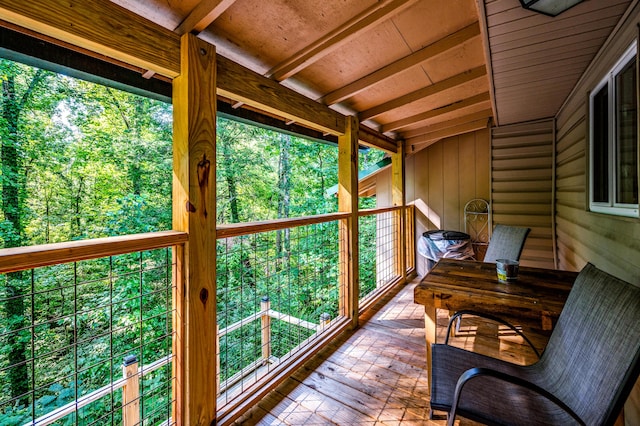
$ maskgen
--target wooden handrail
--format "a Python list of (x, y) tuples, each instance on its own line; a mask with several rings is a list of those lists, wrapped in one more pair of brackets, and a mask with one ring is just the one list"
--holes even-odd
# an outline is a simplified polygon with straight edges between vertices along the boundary
[(176, 231), (160, 231), (157, 232), (74, 241), (23, 247), (0, 249), (0, 273), (6, 273), (46, 266), (128, 253), (163, 248), (183, 244), (187, 241), (188, 233)]
[(288, 218), (246, 223), (234, 224), (218, 225), (216, 229), (217, 233), (216, 238), (220, 239), (273, 231), (302, 226), (322, 223), (345, 219), (349, 217), (350, 213), (332, 213), (294, 218)]
[(389, 207), (385, 207), (370, 209), (359, 210), (358, 212), (358, 216), (361, 217), (374, 215), (389, 212), (402, 210), (402, 206), (391, 206)]

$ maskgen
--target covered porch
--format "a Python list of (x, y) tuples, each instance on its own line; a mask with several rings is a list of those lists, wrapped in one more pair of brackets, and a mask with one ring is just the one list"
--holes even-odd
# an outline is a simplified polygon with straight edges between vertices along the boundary
[[(126, 363), (123, 377), (114, 377), (125, 353), (106, 354), (110, 376), (100, 389), (79, 389), (82, 374), (92, 375), (93, 364), (84, 371), (75, 352), (72, 400), (61, 402), (54, 419), (35, 402), (59, 396), (52, 383), (38, 384), (34, 376), (27, 393), (3, 400), (6, 408), (28, 399), (30, 424), (48, 424), (66, 417), (78, 424), (80, 409), (103, 397), (105, 422), (176, 424), (353, 424), (428, 424), (423, 306), (413, 304), (411, 287), (427, 272), (427, 262), (416, 252), (416, 241), (427, 229), (465, 230), (464, 205), (471, 199), (485, 199), (490, 205), (491, 223), (531, 227), (521, 260), (525, 266), (578, 271), (588, 262), (640, 286), (640, 223), (637, 200), (638, 134), (618, 157), (630, 177), (619, 185), (635, 189), (635, 202), (593, 202), (593, 188), (603, 183), (594, 178), (590, 98), (637, 40), (638, 0), (585, 1), (554, 18), (524, 9), (518, 0), (279, 1), (245, 0), (133, 1), (0, 0), (2, 46), (12, 54), (88, 74), (95, 68), (80, 69), (94, 59), (116, 72), (101, 78), (170, 100), (173, 106), (173, 221), (172, 230), (39, 246), (5, 248), (0, 253), (0, 272), (6, 275), (22, 271), (30, 290), (18, 297), (31, 307), (39, 297), (61, 297), (65, 320), (105, 307), (82, 299), (82, 289), (104, 283), (108, 320), (89, 331), (86, 340), (75, 337), (44, 357), (98, 339), (113, 340), (114, 320), (121, 303), (116, 290), (124, 269), (132, 270), (140, 290), (129, 299), (140, 310), (138, 352), (152, 319), (160, 318), (162, 336), (150, 344), (160, 357)], [(216, 223), (216, 122), (222, 115), (338, 147), (338, 211), (322, 215), (223, 225)], [(250, 285), (227, 289), (226, 268), (247, 246), (263, 280), (287, 281), (287, 293), (278, 300), (304, 293), (305, 299), (285, 309)], [(529, 359), (517, 339), (462, 338), (458, 343), (526, 364)], [(280, 261), (269, 252), (282, 231), (295, 235), (295, 254), (309, 270), (273, 274)], [(224, 356), (245, 346), (229, 344), (230, 336), (250, 328), (259, 351), (229, 369)], [(360, 182), (357, 150), (362, 146), (383, 150), (391, 161)], [(40, 323), (32, 309), (32, 317), (18, 328), (30, 338), (31, 352), (19, 364), (36, 370), (38, 332), (52, 320)], [(250, 293), (251, 315), (239, 317), (224, 303), (230, 291)], [(69, 280), (52, 287), (39, 288), (39, 268), (51, 268)], [(640, 420), (637, 383), (624, 411), (627, 425)], [(148, 293), (159, 295), (161, 307), (148, 318), (143, 307)], [(87, 262), (101, 263), (108, 273), (98, 277), (83, 274)], [(375, 195), (377, 207), (359, 210), (359, 195)], [(333, 255), (319, 259), (308, 251), (313, 246), (329, 247)], [(281, 345), (276, 339), (280, 326), (296, 337)], [(79, 62), (64, 62), (56, 49), (68, 49)], [(155, 381), (151, 391), (138, 384), (148, 372)], [(149, 414), (138, 404), (146, 399), (160, 405)], [(360, 239), (365, 226), (373, 230), (375, 241)], [(362, 278), (367, 267), (376, 279), (365, 287)], [(637, 125), (637, 83), (635, 109), (629, 107), (630, 121)], [(33, 41), (25, 51), (16, 34)], [(154, 274), (153, 286), (146, 288), (146, 274)], [(302, 309), (313, 305), (313, 316)]]

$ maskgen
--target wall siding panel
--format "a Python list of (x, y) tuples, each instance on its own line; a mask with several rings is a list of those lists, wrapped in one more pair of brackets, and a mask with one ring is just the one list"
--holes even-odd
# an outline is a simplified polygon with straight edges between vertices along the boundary
[[(558, 236), (558, 246), (564, 249), (559, 251), (559, 266), (564, 268), (581, 269), (586, 262), (592, 262), (602, 269), (640, 286), (640, 220), (588, 212), (588, 116), (588, 93), (598, 83), (637, 36), (637, 23), (640, 19), (640, 6), (636, 6), (598, 54), (586, 73), (567, 100), (557, 116), (556, 166), (557, 170), (556, 191), (557, 210), (556, 215), (556, 223)], [(576, 264), (572, 260), (576, 257), (571, 254), (571, 250), (579, 251)]]
[[(479, 198), (489, 200), (490, 178), (490, 131), (486, 129), (442, 140), (408, 157), (406, 164), (406, 183), (407, 203), (413, 203), (416, 207), (416, 240), (424, 231), (437, 229), (464, 230), (464, 206), (470, 199)], [(423, 275), (427, 273), (427, 260), (418, 254), (416, 263), (418, 274)]]
[(535, 122), (498, 127), (492, 130), (491, 152), (492, 202), (493, 223), (529, 227), (531, 231), (527, 239), (521, 258), (521, 264), (529, 266), (554, 268), (552, 220), (553, 216), (552, 207), (553, 139), (553, 120)]
[[(602, 48), (557, 115), (556, 166), (557, 170), (556, 191), (556, 223), (558, 266), (562, 269), (579, 270), (588, 262), (618, 277), (640, 286), (640, 219), (620, 217), (590, 212), (588, 206), (588, 94), (603, 77), (637, 36), (637, 24), (640, 20), (640, 5), (636, 4), (634, 8), (620, 24)], [(625, 406), (625, 424), (630, 425), (640, 424), (640, 382), (638, 382)]]

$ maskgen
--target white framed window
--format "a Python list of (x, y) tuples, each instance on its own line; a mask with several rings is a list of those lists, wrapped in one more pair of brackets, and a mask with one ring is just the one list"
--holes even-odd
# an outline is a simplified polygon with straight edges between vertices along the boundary
[(589, 198), (591, 211), (633, 217), (639, 217), (638, 190), (638, 89), (636, 64), (637, 42), (634, 42), (600, 83), (594, 88), (589, 97), (590, 125), (590, 154), (589, 171), (590, 181)]

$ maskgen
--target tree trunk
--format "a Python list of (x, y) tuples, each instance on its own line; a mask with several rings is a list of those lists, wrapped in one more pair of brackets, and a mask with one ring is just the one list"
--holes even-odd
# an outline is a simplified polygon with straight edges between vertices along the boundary
[[(20, 114), (35, 88), (45, 75), (41, 70), (36, 72), (28, 87), (20, 97), (16, 91), (15, 70), (10, 70), (2, 82), (2, 116), (6, 129), (1, 141), (0, 150), (2, 177), (2, 206), (4, 214), (4, 246), (8, 248), (23, 246), (24, 226), (22, 219), (23, 211), (22, 194), (24, 190), (24, 176), (22, 172), (19, 127)], [(8, 364), (14, 367), (9, 370), (8, 374), (11, 396), (25, 406), (28, 402), (29, 380), (27, 367), (26, 346), (28, 340), (18, 335), (29, 334), (28, 328), (26, 331), (24, 285), (22, 272), (8, 273), (6, 278), (4, 310), (7, 316), (6, 320), (14, 334), (9, 336), (9, 345)]]
[[(277, 185), (278, 191), (278, 209), (277, 214), (278, 218), (285, 218), (289, 217), (291, 183), (290, 178), (291, 167), (289, 157), (291, 145), (291, 136), (286, 134), (281, 134), (281, 140), (278, 173), (278, 181)], [(288, 257), (290, 249), (290, 229), (278, 230), (276, 234), (276, 256), (279, 258), (284, 257)]]

